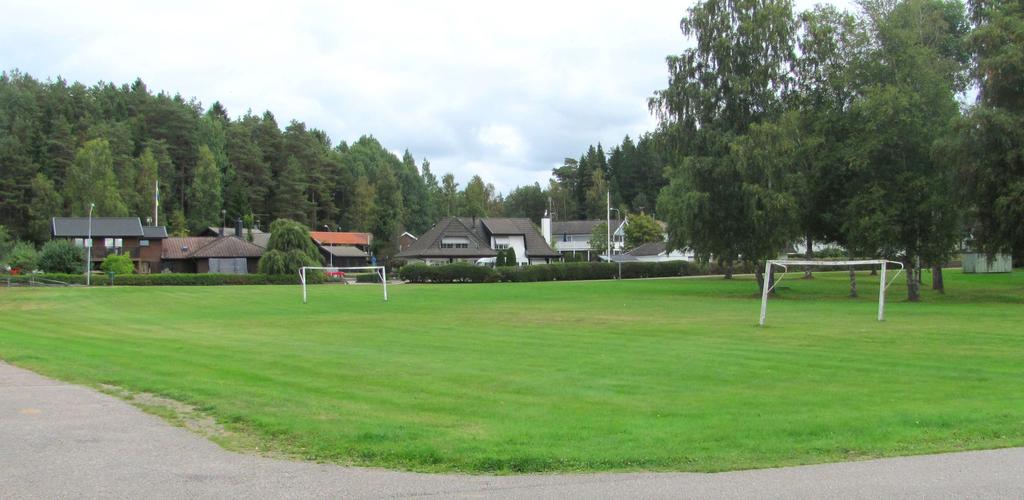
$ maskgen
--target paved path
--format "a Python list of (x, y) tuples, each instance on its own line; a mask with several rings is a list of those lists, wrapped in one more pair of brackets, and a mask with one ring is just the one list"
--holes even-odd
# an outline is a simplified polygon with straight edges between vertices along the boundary
[(498, 498), (751, 498), (1024, 498), (1024, 448), (713, 474), (681, 473), (653, 473), (503, 476), (429, 475), (278, 460), (228, 452), (196, 435), (144, 413), (121, 400), (84, 387), (58, 382), (0, 362), (0, 498), (323, 498), (441, 497)]

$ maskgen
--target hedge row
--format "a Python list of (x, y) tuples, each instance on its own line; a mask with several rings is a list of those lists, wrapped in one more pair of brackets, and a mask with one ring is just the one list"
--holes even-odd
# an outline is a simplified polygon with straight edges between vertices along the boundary
[[(209, 274), (169, 273), (167, 274), (147, 274), (115, 275), (113, 285), (118, 286), (202, 286), (225, 285), (290, 285), (299, 284), (298, 275), (233, 274)], [(81, 274), (37, 274), (34, 279), (58, 281), (70, 284), (85, 284), (85, 276)], [(0, 276), (0, 286), (10, 283), (28, 283), (34, 276), (21, 275), (19, 276)], [(105, 275), (93, 274), (91, 281), (92, 286), (105, 286), (110, 285), (110, 279)], [(315, 275), (308, 275), (307, 282), (321, 282), (322, 278)]]
[(356, 283), (380, 283), (380, 275), (374, 271), (369, 273), (365, 273), (353, 274), (355, 278)]
[[(412, 283), (474, 283), (499, 282), (526, 282), (613, 279), (620, 277), (620, 268), (618, 263), (560, 263), (514, 267), (493, 268), (473, 265), (468, 263), (457, 263), (448, 265), (430, 266), (419, 264), (406, 265), (399, 270), (399, 278)], [(685, 261), (671, 262), (631, 262), (621, 264), (621, 277), (625, 279), (659, 277), (685, 276), (705, 274), (700, 267)]]

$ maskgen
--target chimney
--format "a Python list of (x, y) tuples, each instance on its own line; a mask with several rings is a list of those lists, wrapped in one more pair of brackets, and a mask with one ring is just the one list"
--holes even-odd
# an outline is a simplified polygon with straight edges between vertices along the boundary
[(551, 231), (551, 219), (547, 210), (545, 212), (541, 221), (541, 231), (545, 241), (547, 243), (550, 245), (552, 243), (551, 238), (552, 238)]
[(223, 237), (225, 234), (225, 226), (222, 218), (222, 223), (220, 226), (218, 234), (219, 237)]
[(235, 222), (235, 236), (240, 238), (244, 238), (243, 233), (243, 223), (241, 218), (237, 218)]

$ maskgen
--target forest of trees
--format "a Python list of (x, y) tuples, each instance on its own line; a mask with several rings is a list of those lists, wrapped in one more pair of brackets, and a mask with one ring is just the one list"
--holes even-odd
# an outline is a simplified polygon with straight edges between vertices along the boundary
[[(911, 268), (908, 296), (916, 300), (921, 266), (941, 266), (965, 240), (982, 251), (1024, 255), (1024, 40), (1024, 8), (1018, 1), (862, 0), (853, 13), (827, 5), (796, 13), (790, 0), (702, 0), (689, 9), (679, 25), (694, 47), (668, 58), (669, 84), (648, 101), (659, 128), (606, 149), (599, 143), (553, 169), (548, 184), (523, 185), (503, 194), (476, 175), (461, 187), (451, 172), (437, 177), (426, 158), (418, 163), (408, 150), (400, 159), (371, 136), (336, 144), (323, 132), (294, 120), (282, 129), (270, 111), (233, 118), (217, 101), (206, 109), (194, 100), (149, 91), (141, 80), (122, 85), (39, 81), (16, 70), (0, 74), (0, 224), (18, 240), (41, 243), (49, 238), (49, 216), (84, 215), (92, 202), (98, 216), (153, 215), (153, 186), (160, 180), (160, 222), (179, 235), (241, 216), (265, 228), (278, 218), (292, 219), (310, 227), (373, 232), (379, 254), (390, 254), (401, 230), (421, 234), (444, 215), (540, 218), (549, 209), (556, 220), (604, 218), (607, 191), (622, 213), (653, 213), (668, 223), (671, 246), (692, 248), (702, 260), (760, 263), (794, 241), (837, 243), (854, 255), (900, 259)], [(977, 92), (976, 103), (957, 100)]]
[[(658, 216), (668, 222), (672, 245), (692, 248), (700, 256), (729, 264), (740, 260), (760, 265), (792, 241), (836, 242), (855, 256), (880, 256), (903, 261), (908, 269), (908, 299), (918, 300), (922, 267), (934, 266), (933, 285), (941, 288), (941, 267), (965, 240), (987, 252), (1013, 252), (1019, 257), (1024, 249), (1024, 161), (1021, 123), (1024, 100), (1021, 69), (1024, 26), (1021, 2), (971, 0), (969, 7), (956, 0), (863, 0), (854, 14), (826, 5), (795, 14), (790, 1), (704, 0), (692, 7), (680, 23), (683, 34), (695, 41), (694, 47), (668, 59), (669, 86), (652, 97), (650, 105), (661, 121), (658, 133), (671, 155), (667, 186), (659, 193)], [(978, 102), (963, 106), (957, 97), (977, 89)]]
[(648, 136), (635, 145), (628, 138), (606, 158), (600, 146), (591, 149), (578, 162), (568, 159), (549, 186), (536, 184), (517, 187), (504, 196), (477, 175), (461, 187), (451, 172), (438, 178), (425, 158), (418, 164), (408, 150), (400, 159), (371, 136), (335, 145), (325, 133), (294, 120), (282, 130), (271, 111), (234, 118), (216, 101), (206, 110), (198, 102), (162, 93), (152, 94), (141, 80), (125, 85), (102, 83), (89, 87), (61, 79), (43, 82), (15, 70), (0, 74), (0, 223), (16, 238), (41, 244), (49, 238), (49, 218), (56, 215), (84, 215), (92, 202), (97, 216), (138, 216), (146, 220), (154, 215), (154, 189), (159, 179), (159, 221), (176, 234), (193, 232), (241, 217), (266, 229), (273, 220), (287, 217), (313, 228), (373, 232), (383, 254), (404, 229), (420, 235), (444, 215), (529, 217), (538, 223), (552, 198), (558, 205), (559, 218), (602, 217), (609, 180), (614, 193), (651, 210), (661, 182), (661, 163)]

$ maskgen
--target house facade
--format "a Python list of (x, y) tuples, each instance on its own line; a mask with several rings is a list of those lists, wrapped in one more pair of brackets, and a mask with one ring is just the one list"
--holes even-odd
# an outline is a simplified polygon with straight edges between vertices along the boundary
[(166, 228), (162, 226), (143, 226), (138, 217), (54, 217), (51, 221), (51, 235), (53, 239), (64, 239), (81, 248), (90, 247), (89, 258), (91, 268), (95, 269), (109, 254), (128, 255), (134, 264), (136, 273), (146, 274), (160, 270), (163, 241), (167, 238)]
[(414, 243), (418, 240), (418, 237), (408, 232), (404, 232), (399, 238), (399, 251), (403, 251), (410, 247)]
[(250, 274), (258, 272), (258, 263), (264, 249), (237, 236), (197, 236), (195, 237), (169, 237), (164, 240), (161, 258), (161, 272), (192, 273)]
[(529, 219), (523, 218), (500, 218), (448, 217), (442, 219), (405, 249), (395, 256), (409, 261), (430, 264), (445, 264), (457, 262), (475, 262), (480, 259), (496, 257), (498, 250), (511, 249), (515, 251), (516, 261), (520, 265), (550, 263), (561, 259), (561, 254), (553, 249)]
[(311, 231), (310, 235), (321, 254), (325, 263), (330, 266), (347, 267), (367, 266), (370, 261), (370, 249), (373, 239), (372, 233), (354, 232)]
[[(542, 228), (549, 228), (550, 234), (545, 234), (546, 238), (551, 244), (553, 248), (567, 258), (589, 260), (597, 260), (599, 255), (590, 242), (594, 228), (608, 221), (601, 219), (589, 220), (555, 221), (544, 222), (548, 219), (542, 221)], [(611, 219), (611, 227), (613, 228), (611, 245), (613, 255), (622, 253), (624, 246), (624, 230), (627, 220)]]

